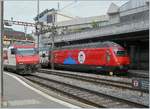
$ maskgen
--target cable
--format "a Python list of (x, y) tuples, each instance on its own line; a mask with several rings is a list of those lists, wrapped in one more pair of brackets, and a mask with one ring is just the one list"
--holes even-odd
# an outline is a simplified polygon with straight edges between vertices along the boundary
[(59, 10), (62, 10), (69, 7), (70, 6), (78, 2), (76, 1), (78, 0), (76, 0), (73, 2), (68, 4)]

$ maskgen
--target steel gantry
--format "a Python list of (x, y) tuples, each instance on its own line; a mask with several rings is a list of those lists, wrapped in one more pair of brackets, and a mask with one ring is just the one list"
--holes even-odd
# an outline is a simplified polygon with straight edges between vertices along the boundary
[(20, 21), (16, 21), (8, 20), (4, 20), (4, 24), (7, 26), (17, 25), (24, 26), (35, 27), (35, 23), (24, 22)]

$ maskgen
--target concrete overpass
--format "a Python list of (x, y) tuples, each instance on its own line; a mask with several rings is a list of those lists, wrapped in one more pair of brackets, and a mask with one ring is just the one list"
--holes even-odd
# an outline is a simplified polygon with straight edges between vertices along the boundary
[[(127, 3), (121, 7), (120, 8), (118, 12), (117, 11), (112, 13), (110, 12), (108, 12), (109, 18), (109, 22), (107, 22), (107, 25), (98, 27), (98, 28), (89, 29), (81, 32), (71, 33), (63, 35), (59, 35), (55, 37), (55, 41), (56, 43), (65, 41), (73, 41), (87, 39), (101, 37), (106, 37), (112, 35), (116, 35), (128, 33), (137, 32), (142, 31), (149, 30), (149, 5), (146, 1), (145, 4), (141, 5), (138, 7), (136, 6), (131, 9), (128, 6), (130, 2), (129, 2)], [(44, 43), (51, 43), (51, 39), (49, 38), (45, 38), (41, 41)], [(114, 10), (111, 8), (115, 8), (110, 6), (110, 9), (110, 10)], [(127, 9), (125, 10), (125, 5), (127, 5), (126, 7)], [(132, 5), (131, 3), (130, 5)], [(132, 39), (132, 36), (131, 37)]]

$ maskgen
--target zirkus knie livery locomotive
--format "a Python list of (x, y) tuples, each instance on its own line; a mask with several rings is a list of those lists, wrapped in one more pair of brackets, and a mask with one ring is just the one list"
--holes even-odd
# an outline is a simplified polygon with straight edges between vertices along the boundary
[[(68, 68), (82, 70), (90, 70), (88, 71), (94, 70), (98, 71), (115, 72), (127, 72), (128, 68), (127, 66), (130, 64), (130, 60), (128, 55), (126, 51), (123, 47), (116, 43), (107, 41), (108, 42), (102, 42), (87, 44), (74, 45), (61, 47), (54, 50), (53, 53), (54, 56), (53, 61), (56, 67)], [(51, 59), (50, 62), (51, 64)]]
[(9, 48), (4, 48), (3, 52), (4, 64), (4, 69), (8, 70), (12, 70), (17, 72), (18, 73), (23, 74), (27, 74), (34, 73), (39, 67), (39, 57), (36, 47), (35, 49), (35, 44), (33, 43), (14, 43), (14, 44), (8, 47)]

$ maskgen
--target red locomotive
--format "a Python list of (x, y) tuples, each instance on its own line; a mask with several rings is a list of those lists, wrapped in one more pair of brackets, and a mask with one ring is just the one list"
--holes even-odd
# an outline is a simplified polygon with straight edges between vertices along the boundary
[(19, 42), (17, 42), (7, 48), (4, 48), (3, 52), (4, 64), (4, 69), (16, 71), (17, 73), (24, 74), (29, 74), (35, 72), (39, 67), (39, 56), (35, 47), (35, 44), (33, 43)]
[(53, 59), (55, 66), (56, 67), (67, 68), (83, 70), (94, 70), (98, 71), (117, 72), (125, 72), (128, 70), (127, 67), (130, 63), (130, 61), (129, 56), (128, 56), (126, 51), (123, 47), (116, 43), (107, 41), (108, 42), (102, 42), (87, 44), (74, 45), (61, 47), (62, 48), (58, 48), (53, 51), (54, 58)]

